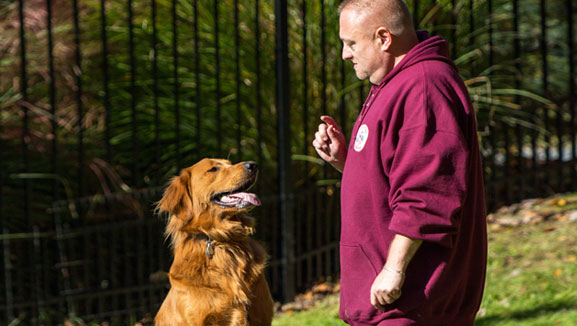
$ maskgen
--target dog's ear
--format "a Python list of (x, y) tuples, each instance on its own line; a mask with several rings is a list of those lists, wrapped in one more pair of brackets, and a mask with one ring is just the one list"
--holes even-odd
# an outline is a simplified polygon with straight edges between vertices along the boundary
[(170, 184), (166, 189), (162, 198), (159, 202), (157, 208), (161, 212), (167, 212), (176, 215), (180, 217), (184, 213), (190, 212), (191, 204), (188, 192), (188, 187), (190, 175), (189, 173), (181, 173), (181, 176), (176, 176), (171, 179)]

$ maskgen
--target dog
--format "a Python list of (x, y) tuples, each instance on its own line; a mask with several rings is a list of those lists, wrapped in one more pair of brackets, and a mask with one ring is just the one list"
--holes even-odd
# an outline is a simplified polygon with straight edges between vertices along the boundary
[(215, 159), (203, 159), (192, 166), (184, 169), (171, 180), (157, 206), (159, 213), (169, 213), (165, 234), (170, 241), (174, 257), (168, 276), (171, 287), (155, 318), (155, 326), (258, 326), (271, 325), (274, 312), (274, 303), (263, 272), (268, 257), (263, 247), (249, 236), (254, 233), (254, 219), (246, 214), (250, 209), (260, 205), (260, 199), (254, 194), (245, 192), (256, 183), (259, 168), (255, 162), (243, 162), (233, 165), (229, 160)]

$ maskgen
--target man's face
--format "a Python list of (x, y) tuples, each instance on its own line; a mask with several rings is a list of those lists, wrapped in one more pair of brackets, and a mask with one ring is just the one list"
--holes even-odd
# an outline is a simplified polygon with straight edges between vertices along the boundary
[(369, 79), (372, 84), (379, 84), (384, 78), (386, 74), (385, 55), (381, 50), (380, 43), (373, 33), (370, 18), (358, 13), (356, 10), (345, 8), (340, 15), (339, 28), (340, 26), (339, 35), (343, 43), (342, 60), (352, 60), (357, 77), (362, 80)]

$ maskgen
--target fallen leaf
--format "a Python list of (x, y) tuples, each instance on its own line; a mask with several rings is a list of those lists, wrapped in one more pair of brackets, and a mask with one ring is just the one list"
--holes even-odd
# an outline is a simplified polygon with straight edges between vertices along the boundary
[(332, 287), (330, 284), (324, 283), (320, 283), (322, 284), (315, 285), (312, 290), (313, 293), (319, 293), (323, 294), (332, 292)]
[(565, 262), (577, 262), (577, 256), (569, 256), (565, 258), (564, 261)]
[(309, 290), (310, 291), (305, 292), (302, 296), (302, 299), (308, 300), (312, 300), (313, 298), (313, 292)]

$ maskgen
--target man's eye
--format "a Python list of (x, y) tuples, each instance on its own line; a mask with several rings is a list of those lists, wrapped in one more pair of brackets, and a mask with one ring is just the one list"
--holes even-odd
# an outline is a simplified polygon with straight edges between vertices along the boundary
[(206, 172), (215, 172), (219, 170), (219, 168), (215, 166), (213, 167)]

